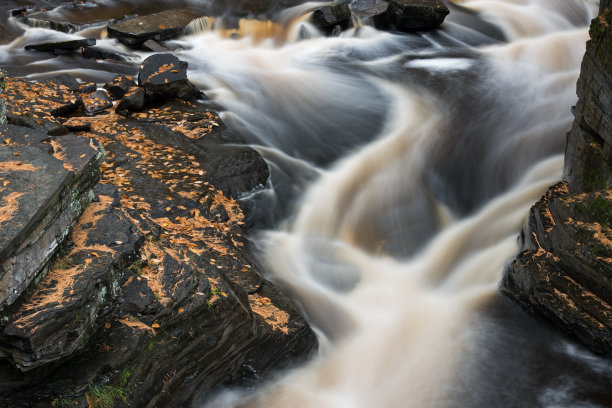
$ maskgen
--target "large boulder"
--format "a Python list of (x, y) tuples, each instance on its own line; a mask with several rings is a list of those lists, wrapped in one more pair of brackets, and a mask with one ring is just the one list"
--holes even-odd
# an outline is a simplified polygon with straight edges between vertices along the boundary
[(322, 7), (314, 10), (310, 19), (311, 23), (324, 32), (332, 32), (333, 29), (338, 26), (342, 29), (345, 29), (348, 25), (351, 19), (351, 11), (347, 3), (339, 3), (334, 5)]

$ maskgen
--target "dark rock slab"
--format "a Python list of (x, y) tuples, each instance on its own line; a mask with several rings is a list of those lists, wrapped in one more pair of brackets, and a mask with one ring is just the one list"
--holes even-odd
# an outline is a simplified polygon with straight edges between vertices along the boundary
[(449, 10), (441, 0), (354, 0), (350, 6), (352, 13), (361, 18), (370, 18), (376, 28), (384, 30), (395, 30), (405, 32), (409, 32), (434, 29), (441, 25), (448, 14)]
[(96, 198), (83, 213), (72, 234), (72, 250), (56, 259), (47, 274), (29, 297), (28, 301), (7, 317), (10, 323), (4, 328), (1, 346), (10, 356), (12, 363), (22, 371), (28, 371), (67, 357), (85, 346), (89, 338), (96, 332), (92, 330), (103, 305), (116, 297), (122, 280), (121, 266), (132, 256), (142, 243), (142, 237), (131, 222), (118, 209), (119, 202), (101, 188), (95, 188)]
[(120, 100), (130, 89), (136, 85), (133, 79), (133, 77), (120, 75), (114, 78), (109, 82), (104, 85), (104, 87), (110, 96), (114, 100)]
[(131, 112), (138, 112), (143, 110), (145, 105), (145, 92), (143, 88), (137, 87), (132, 87), (123, 97), (119, 103), (116, 108), (116, 112), (120, 114), (125, 116)]
[(112, 50), (99, 47), (83, 47), (81, 50), (83, 57), (93, 59), (120, 61), (124, 62), (129, 60), (129, 55), (118, 53)]
[(87, 94), (95, 92), (97, 89), (97, 84), (93, 82), (91, 82), (87, 83), (79, 84), (78, 89), (77, 87), (76, 92), (83, 94)]
[(340, 3), (334, 5), (322, 7), (314, 10), (310, 19), (311, 23), (324, 32), (330, 33), (338, 26), (342, 29), (346, 28), (351, 20), (351, 11), (347, 3)]
[(91, 129), (91, 124), (88, 122), (82, 120), (74, 119), (69, 119), (69, 120), (63, 123), (63, 126), (67, 128), (69, 131), (73, 132), (77, 132), (90, 131)]
[(178, 59), (177, 57), (171, 54), (154, 54), (142, 62), (138, 76), (138, 85), (144, 88), (148, 100), (153, 101), (162, 101), (177, 98), (185, 100), (189, 100), (199, 98), (203, 93), (187, 79), (187, 63)]
[(569, 193), (567, 183), (560, 183), (550, 189), (544, 197), (531, 209), (528, 220), (521, 234), (523, 250), (506, 270), (501, 286), (503, 292), (514, 299), (525, 308), (557, 325), (598, 353), (612, 356), (612, 261), (612, 186), (606, 193), (592, 193), (588, 195)]
[(120, 22), (109, 26), (108, 31), (109, 36), (117, 39), (121, 42), (131, 47), (138, 48), (146, 41), (150, 39), (157, 41), (162, 41), (178, 37), (183, 34), (186, 26), (194, 19), (201, 16), (196, 13), (186, 10), (169, 10), (146, 16), (138, 17)]
[(96, 39), (92, 38), (87, 39), (66, 41), (56, 41), (47, 43), (31, 44), (25, 46), (25, 50), (43, 51), (52, 52), (65, 53), (69, 53), (84, 47), (92, 46), (96, 44)]
[[(9, 123), (32, 128), (43, 129), (50, 135), (57, 136), (69, 133), (68, 129), (61, 124), (55, 115), (68, 115), (77, 110), (82, 104), (81, 95), (76, 93), (68, 86), (64, 84), (71, 76), (63, 76), (49, 79), (43, 82), (30, 82), (23, 79), (13, 78), (7, 78), (6, 102), (7, 106), (7, 119)], [(72, 86), (77, 89), (80, 85), (77, 80)]]
[[(75, 136), (64, 136), (61, 142), (50, 141), (55, 157), (51, 155), (40, 146), (37, 140), (40, 136), (34, 135), (32, 145), (19, 145), (15, 141), (0, 149), (2, 188), (0, 199), (2, 203), (2, 235), (0, 239), (0, 263), (2, 267), (2, 275), (0, 279), (0, 310), (13, 304), (41, 271), (70, 230), (71, 226), (85, 206), (91, 199), (91, 189), (99, 177), (98, 168), (104, 156), (95, 146)], [(2, 135), (3, 139), (19, 140), (19, 136), (13, 132), (14, 127), (4, 126)], [(62, 156), (63, 143), (71, 144), (71, 155)]]
[(66, 87), (69, 91), (78, 91), (82, 84), (79, 81), (75, 76), (68, 74), (61, 74), (59, 75), (55, 75), (51, 77), (44, 80), (43, 82), (53, 88), (58, 86), (58, 85)]
[(162, 45), (156, 41), (151, 39), (148, 40), (141, 44), (142, 49), (154, 52), (160, 52), (162, 53), (171, 51), (170, 49)]
[[(0, 406), (38, 406), (98, 404), (94, 390), (118, 390), (132, 406), (190, 406), (198, 395), (206, 395), (220, 383), (249, 385), (271, 370), (304, 361), (316, 346), (316, 338), (290, 299), (263, 278), (252, 261), (245, 229), (245, 216), (237, 200), (266, 179), (267, 166), (256, 150), (218, 145), (218, 140), (233, 140), (218, 115), (207, 103), (174, 99), (166, 103), (153, 104), (124, 118), (111, 111), (79, 117), (80, 110), (64, 123), (89, 122), (92, 131), (84, 135), (49, 138), (55, 155), (76, 166), (83, 157), (72, 150), (77, 138), (88, 144), (90, 136), (105, 146), (109, 161), (101, 166), (102, 175), (94, 197), (40, 284), (23, 294), (19, 303), (5, 310), (0, 331), (0, 378), (11, 379), (0, 383)], [(45, 131), (28, 129), (20, 135), (34, 145), (45, 145)], [(15, 114), (26, 108), (19, 99), (10, 102)], [(116, 407), (124, 403), (119, 396), (112, 401)], [(21, 89), (29, 90), (32, 84), (24, 82)], [(42, 93), (53, 93), (50, 89), (42, 88)]]
[(97, 90), (95, 93), (82, 95), (82, 98), (84, 110), (86, 114), (92, 116), (112, 107), (113, 103), (104, 90)]
[(354, 16), (361, 19), (365, 19), (374, 17), (386, 13), (389, 6), (389, 2), (382, 0), (355, 0), (350, 2), (350, 10)]

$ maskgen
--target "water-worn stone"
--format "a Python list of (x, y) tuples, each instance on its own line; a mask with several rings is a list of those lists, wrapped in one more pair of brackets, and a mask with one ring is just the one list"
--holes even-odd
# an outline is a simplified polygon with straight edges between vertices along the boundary
[(109, 82), (104, 85), (104, 89), (106, 89), (108, 93), (113, 100), (120, 100), (132, 87), (136, 85), (134, 81), (132, 76), (125, 76), (121, 75), (114, 78)]
[(606, 1), (602, 6), (602, 14), (591, 23), (591, 39), (588, 43), (577, 88), (579, 100), (574, 110), (575, 121), (568, 135), (563, 182), (552, 187), (531, 210), (520, 237), (521, 251), (505, 272), (500, 289), (526, 309), (545, 318), (594, 351), (612, 357), (612, 156), (610, 147), (612, 139), (612, 122), (609, 115), (612, 110), (612, 38), (610, 1)]
[(325, 32), (331, 33), (334, 28), (338, 26), (342, 29), (346, 28), (351, 20), (351, 11), (347, 3), (340, 3), (334, 5), (322, 7), (314, 10), (310, 18), (311, 23), (321, 30)]
[(87, 115), (94, 115), (99, 113), (113, 106), (112, 102), (104, 90), (98, 90), (94, 93), (82, 95), (83, 106), (84, 110)]
[(349, 6), (354, 15), (360, 18), (370, 18), (376, 28), (384, 30), (395, 30), (405, 32), (409, 32), (434, 29), (440, 26), (450, 11), (441, 0), (353, 0)]
[(139, 87), (131, 87), (128, 91), (122, 98), (116, 108), (116, 112), (120, 114), (125, 116), (132, 112), (138, 112), (143, 110), (145, 105), (145, 92), (143, 88)]
[(24, 46), (25, 50), (45, 51), (59, 53), (70, 53), (83, 47), (92, 46), (96, 44), (96, 39), (92, 38), (80, 40), (62, 41), (57, 41), (46, 43), (35, 44), (31, 44)]
[(118, 61), (128, 61), (128, 55), (118, 53), (115, 51), (98, 47), (83, 47), (81, 50), (82, 55), (86, 58), (95, 59), (109, 60)]
[(187, 79), (187, 63), (178, 59), (177, 57), (171, 54), (154, 54), (143, 61), (140, 67), (138, 78), (138, 85), (143, 87), (145, 91), (147, 99), (151, 101), (162, 101), (177, 98), (185, 100), (195, 99), (201, 97), (202, 92)]
[(373, 17), (376, 28), (396, 30), (406, 32), (435, 29), (442, 24), (445, 18), (449, 13), (448, 8), (439, 0), (385, 0), (390, 4), (385, 13)]
[(183, 34), (186, 26), (194, 19), (201, 16), (188, 10), (175, 9), (177, 10), (168, 10), (150, 15), (130, 19), (108, 26), (108, 35), (131, 47), (138, 48), (146, 41), (150, 39), (157, 41), (162, 41), (174, 38)]

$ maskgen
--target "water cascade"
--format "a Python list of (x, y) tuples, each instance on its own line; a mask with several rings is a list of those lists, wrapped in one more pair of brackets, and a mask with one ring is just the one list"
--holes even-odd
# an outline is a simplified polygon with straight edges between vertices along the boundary
[[(336, 37), (325, 37), (306, 21), (314, 3), (299, 6), (274, 23), (243, 20), (235, 27), (226, 26), (223, 20), (201, 19), (191, 24), (187, 36), (175, 41), (178, 57), (189, 62), (189, 77), (221, 108), (224, 122), (266, 159), (272, 172), (268, 184), (242, 200), (260, 229), (252, 238), (270, 279), (280, 284), (294, 297), (317, 332), (321, 345), (319, 355), (300, 369), (281, 373), (256, 392), (227, 390), (199, 406), (214, 407), (428, 408), (443, 407), (604, 407), (609, 405), (612, 364), (580, 349), (500, 295), (498, 285), (505, 264), (517, 251), (516, 238), (530, 206), (561, 176), (565, 138), (573, 119), (569, 108), (576, 103), (575, 86), (588, 37), (587, 25), (596, 14), (596, 0), (463, 0), (450, 4), (453, 11), (439, 31), (404, 35), (378, 31), (364, 21)], [(24, 71), (33, 77), (60, 72), (65, 68), (51, 60), (26, 62)], [(108, 78), (115, 65), (106, 68), (85, 63), (77, 71), (85, 77)], [(29, 58), (21, 50), (22, 40), (0, 47), (0, 56), (12, 55), (14, 65)], [(45, 35), (41, 28), (27, 28), (25, 38)]]

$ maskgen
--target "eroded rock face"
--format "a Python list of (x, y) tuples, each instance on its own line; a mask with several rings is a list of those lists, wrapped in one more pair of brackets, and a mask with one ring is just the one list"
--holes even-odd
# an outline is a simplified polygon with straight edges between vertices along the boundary
[[(62, 116), (52, 116), (50, 112), (57, 105), (41, 103), (39, 113), (71, 126), (86, 122), (90, 129), (69, 137), (102, 145), (107, 153), (107, 162), (102, 165), (100, 183), (95, 189), (95, 198), (87, 208), (39, 284), (30, 287), (16, 304), (0, 313), (0, 378), (12, 379), (0, 382), (0, 405), (50, 406), (59, 404), (96, 406), (102, 393), (110, 399), (113, 406), (148, 406), (152, 407), (189, 406), (193, 397), (206, 394), (219, 384), (247, 384), (271, 370), (304, 360), (316, 346), (316, 338), (290, 299), (262, 277), (252, 259), (245, 236), (245, 216), (236, 199), (268, 182), (268, 169), (261, 157), (251, 148), (219, 145), (216, 133), (224, 133), (224, 140), (232, 139), (217, 114), (202, 102), (177, 100), (144, 107), (124, 118), (114, 112), (120, 101), (112, 101), (113, 108), (87, 116), (83, 106)], [(19, 99), (35, 90), (54, 96), (60, 87), (66, 93), (79, 94), (55, 83), (39, 84), (13, 78), (9, 93), (9, 111), (16, 117), (27, 114), (30, 108)], [(13, 126), (24, 132), (36, 132), (38, 139), (49, 138), (45, 131)], [(65, 156), (75, 157), (67, 144), (56, 147)]]
[(11, 125), (0, 125), (0, 134), (4, 144), (0, 148), (0, 221), (2, 234), (0, 238), (0, 311), (14, 304), (34, 279), (40, 275), (47, 263), (69, 232), (72, 225), (92, 198), (91, 190), (99, 178), (99, 167), (104, 157), (103, 151), (93, 141), (72, 135), (50, 138), (43, 132)]
[(612, 28), (612, 11), (609, 0), (601, 3), (602, 13), (593, 22), (577, 88), (579, 100), (574, 110), (575, 121), (568, 135), (563, 182), (551, 188), (547, 193), (531, 210), (521, 235), (521, 252), (505, 272), (501, 285), (502, 292), (519, 302), (526, 309), (545, 318), (598, 353), (612, 357), (612, 122), (609, 117), (612, 110)]

